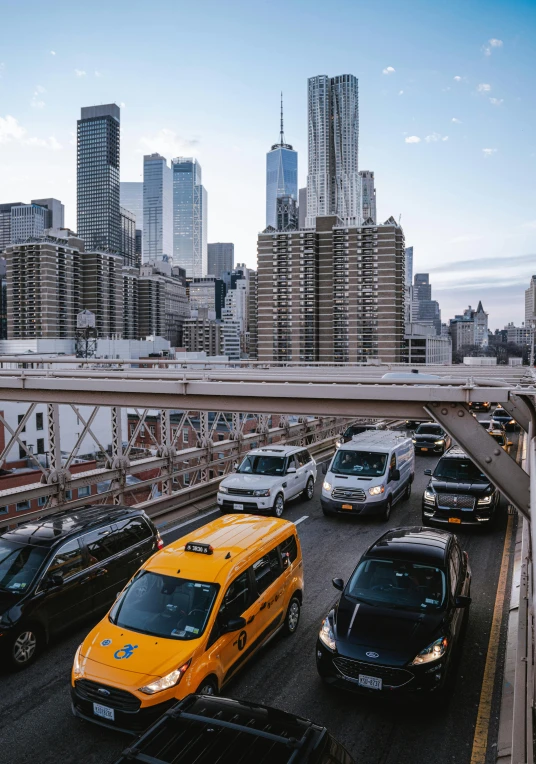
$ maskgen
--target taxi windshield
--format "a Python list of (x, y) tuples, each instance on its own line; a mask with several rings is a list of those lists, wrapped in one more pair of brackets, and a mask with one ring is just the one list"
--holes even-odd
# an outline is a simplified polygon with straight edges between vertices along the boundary
[(110, 614), (110, 620), (119, 627), (142, 633), (170, 639), (189, 640), (200, 638), (205, 629), (219, 588), (217, 584), (201, 582), (159, 574), (142, 570), (134, 579), (114, 606)]
[(237, 472), (243, 474), (270, 475), (281, 475), (285, 474), (285, 461), (284, 457), (278, 457), (263, 455), (248, 455), (241, 464)]
[(353, 475), (367, 477), (379, 476), (384, 474), (387, 461), (387, 454), (364, 451), (353, 451), (342, 449), (336, 453), (329, 471), (335, 474), (340, 474)]
[(358, 567), (348, 583), (345, 594), (351, 598), (369, 605), (426, 612), (440, 609), (445, 597), (445, 576), (442, 570), (435, 567), (398, 560), (380, 559), (365, 559)]
[(47, 554), (46, 549), (30, 545), (23, 545), (9, 541), (5, 539), (0, 539), (0, 590), (21, 594), (30, 585), (42, 564)]

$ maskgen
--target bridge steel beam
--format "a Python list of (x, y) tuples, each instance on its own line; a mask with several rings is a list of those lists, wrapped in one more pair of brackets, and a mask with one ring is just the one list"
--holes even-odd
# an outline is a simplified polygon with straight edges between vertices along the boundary
[(530, 482), (528, 473), (524, 471), (488, 433), (473, 416), (466, 405), (457, 403), (438, 402), (424, 407), (430, 416), (442, 426), (445, 430), (466, 452), (471, 459), (514, 507), (528, 519), (530, 519)]

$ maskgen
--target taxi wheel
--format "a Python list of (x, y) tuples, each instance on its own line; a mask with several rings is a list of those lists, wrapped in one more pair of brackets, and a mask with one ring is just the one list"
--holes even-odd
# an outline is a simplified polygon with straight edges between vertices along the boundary
[(35, 627), (31, 626), (20, 627), (12, 638), (10, 653), (9, 655), (10, 659), (11, 667), (16, 670), (21, 670), (33, 663), (37, 656), (41, 647), (41, 634)]
[(296, 632), (300, 618), (300, 602), (298, 596), (293, 596), (289, 604), (285, 618), (283, 630), (286, 635), (291, 635)]
[(217, 685), (215, 679), (207, 678), (201, 683), (196, 692), (196, 694), (199, 694), (215, 696), (219, 694)]
[(312, 477), (308, 479), (306, 487), (303, 492), (303, 497), (307, 500), (312, 500), (314, 495), (314, 481)]
[(281, 517), (283, 513), (284, 509), (284, 499), (283, 494), (278, 494), (275, 499), (273, 507), (273, 514), (277, 517)]

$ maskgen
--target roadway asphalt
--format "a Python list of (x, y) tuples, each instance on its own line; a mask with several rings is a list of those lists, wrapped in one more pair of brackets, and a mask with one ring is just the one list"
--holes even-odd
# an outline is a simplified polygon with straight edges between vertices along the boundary
[[(471, 612), (452, 698), (446, 710), (405, 704), (390, 704), (333, 691), (322, 684), (315, 669), (315, 643), (321, 621), (339, 595), (330, 582), (335, 575), (347, 579), (365, 548), (389, 527), (420, 524), (421, 496), (428, 479), (422, 472), (436, 463), (435, 457), (418, 457), (412, 499), (395, 505), (389, 524), (363, 518), (324, 518), (319, 500), (322, 476), (320, 470), (314, 499), (309, 502), (299, 500), (286, 507), (285, 518), (298, 523), (305, 568), (305, 597), (299, 629), (294, 637), (277, 639), (253, 659), (225, 692), (229, 696), (267, 704), (305, 716), (327, 726), (337, 739), (344, 743), (359, 764), (469, 764), (507, 520), (506, 506), (502, 505), (499, 522), (492, 530), (460, 531), (461, 546), (468, 552), (473, 575)], [(69, 698), (70, 671), (75, 650), (90, 628), (90, 624), (54, 642), (35, 664), (21, 674), (0, 673), (0, 764), (71, 764), (107, 764), (113, 761), (132, 738), (72, 718)], [(165, 535), (166, 543), (192, 530), (198, 522), (177, 529)], [(490, 751), (492, 755), (495, 730), (490, 731)], [(499, 699), (495, 697), (491, 716), (495, 717)], [(496, 697), (501, 683), (496, 681)]]

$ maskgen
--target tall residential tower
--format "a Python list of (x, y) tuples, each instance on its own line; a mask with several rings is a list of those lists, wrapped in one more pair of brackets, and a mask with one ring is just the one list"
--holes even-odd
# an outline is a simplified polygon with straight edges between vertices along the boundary
[(266, 156), (266, 225), (277, 229), (277, 199), (284, 196), (293, 198), (296, 203), (298, 199), (298, 174), (297, 170), (298, 156), (292, 145), (285, 143), (283, 116), (283, 102), (281, 94), (280, 136), (279, 143), (274, 144)]
[(172, 172), (165, 158), (157, 153), (144, 156), (143, 209), (143, 242), (142, 249), (144, 262), (152, 262), (161, 261), (164, 256), (171, 257), (173, 253), (173, 199)]
[(193, 158), (179, 157), (172, 160), (173, 186), (173, 258), (175, 264), (185, 268), (187, 277), (192, 278), (198, 278), (207, 275), (207, 193), (202, 184), (202, 171), (199, 162)]

